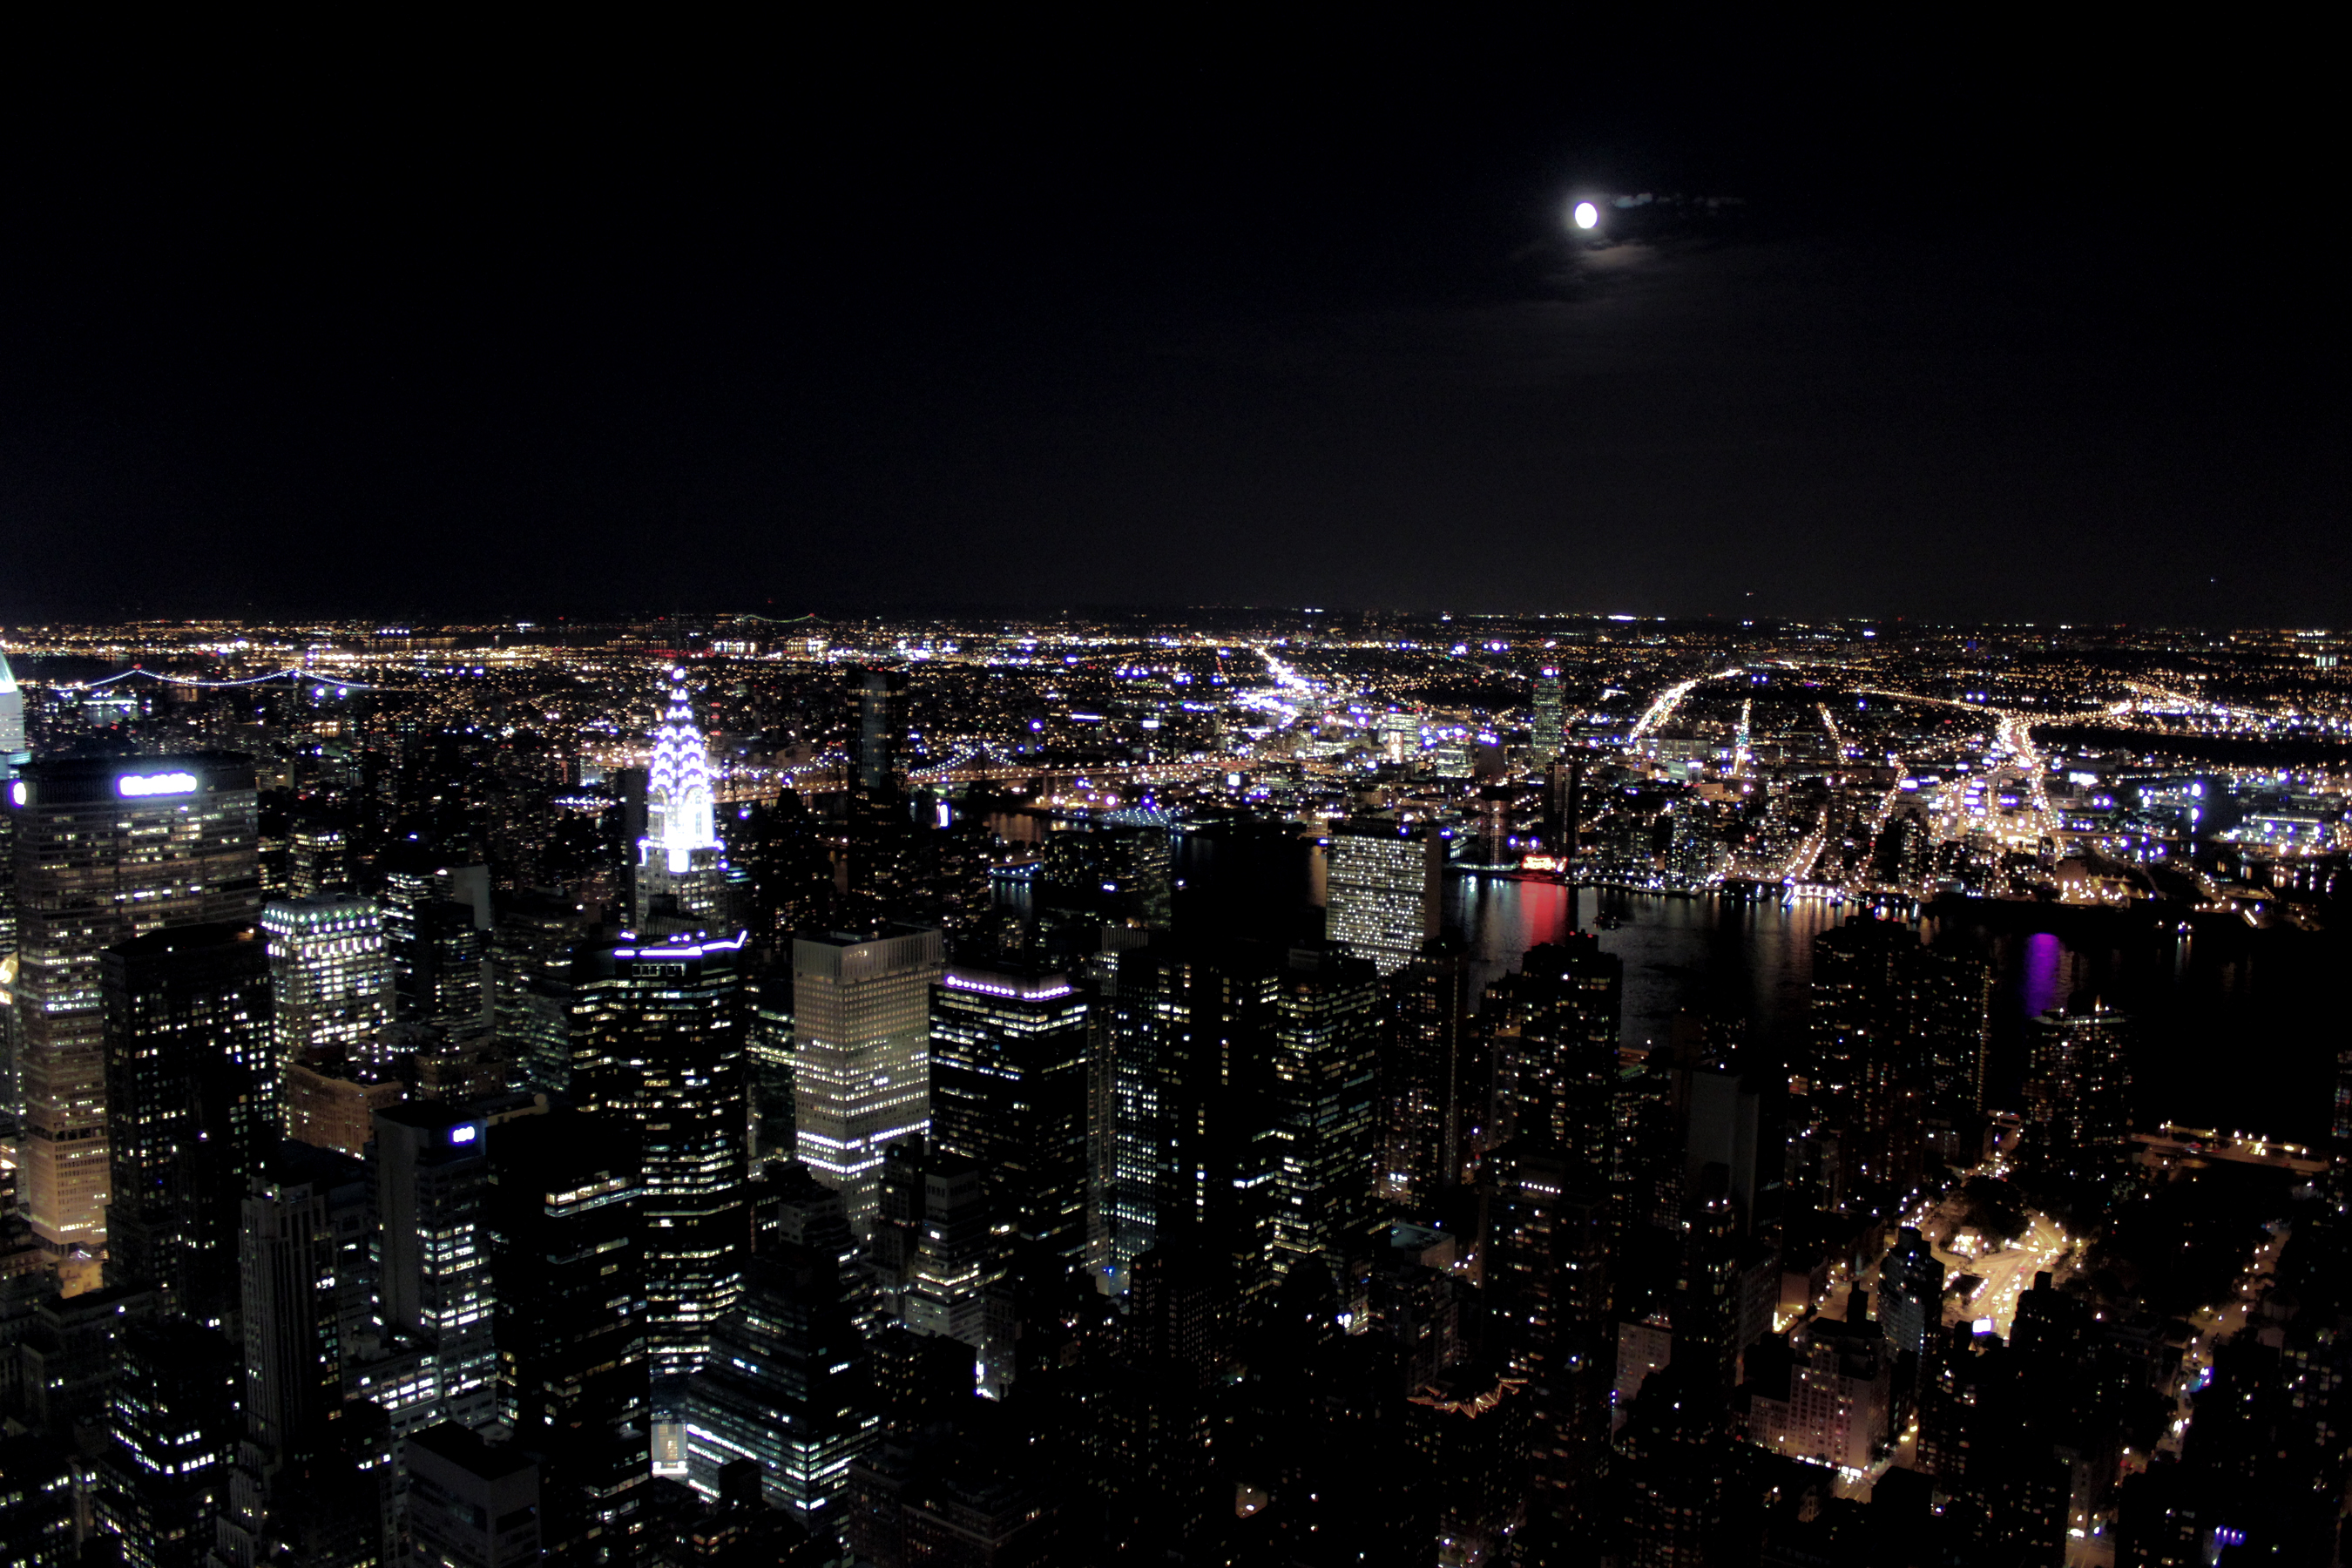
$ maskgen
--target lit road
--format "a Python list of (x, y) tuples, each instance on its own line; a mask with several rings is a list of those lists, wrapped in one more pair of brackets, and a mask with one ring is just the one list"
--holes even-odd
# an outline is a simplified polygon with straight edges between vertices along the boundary
[(1992, 1319), (1993, 1331), (2006, 1340), (2011, 1332), (2019, 1297), (2032, 1285), (2036, 1271), (2050, 1269), (2055, 1278), (2063, 1278), (2072, 1243), (2048, 1216), (2034, 1214), (2028, 1231), (2009, 1247), (1972, 1258), (1937, 1247), (1935, 1255), (1946, 1267), (1948, 1283), (1960, 1273), (1973, 1274), (1985, 1282), (1969, 1302), (1948, 1301), (1945, 1321), (1957, 1323)]
[(1654, 700), (1637, 721), (1629, 735), (1629, 741), (1636, 742), (1668, 721), (1677, 707), (1693, 689), (1708, 680), (1725, 679), (1744, 673), (1745, 666), (1736, 666), (1709, 674), (1693, 678), (1668, 688)]

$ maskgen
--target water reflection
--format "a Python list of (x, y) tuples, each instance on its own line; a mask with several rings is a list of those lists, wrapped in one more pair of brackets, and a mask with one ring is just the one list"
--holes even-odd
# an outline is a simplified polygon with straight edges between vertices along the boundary
[[(1918, 924), (1924, 939), (1972, 950), (1989, 962), (1996, 978), (1988, 1079), (1993, 1107), (2015, 1107), (2025, 1073), (2027, 1022), (2044, 1010), (2098, 996), (2132, 1017), (2139, 1038), (2134, 1067), (2141, 1118), (2235, 1128), (2314, 1142), (2325, 1138), (2330, 1118), (2346, 944), (2343, 939), (2208, 922), (2190, 937), (2151, 912), (2084, 910), (2010, 902), (1942, 906)], [(1613, 913), (1618, 927), (1595, 933), (1626, 965), (1623, 1039), (1636, 1045), (1666, 1038), (1676, 1010), (1688, 1006), (1748, 1019), (1756, 1045), (1783, 1062), (1801, 1045), (1814, 937), (1849, 911), (1811, 900), (1792, 906), (1583, 889), (1496, 879), (1451, 879), (1446, 917), (1468, 934), (1481, 983), (1517, 966), (1527, 948)]]

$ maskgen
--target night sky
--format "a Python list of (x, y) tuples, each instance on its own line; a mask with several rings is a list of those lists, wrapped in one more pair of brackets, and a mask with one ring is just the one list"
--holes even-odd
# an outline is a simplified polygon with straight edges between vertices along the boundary
[[(248, 53), (218, 37), (15, 65), (0, 215), (0, 617), (277, 613), (454, 618), (738, 606), (775, 612), (1201, 604), (2339, 625), (2350, 619), (2341, 132), (2318, 39), (1720, 32), (1691, 12), (1641, 37), (1568, 18), (1475, 33), (1361, 11), (1276, 35), (1176, 11), (1076, 16), (1029, 36), (982, 16), (953, 36), (910, 11), (853, 36), (278, 37)], [(1601, 204), (1607, 244), (1572, 239), (1564, 215), (1579, 197)]]

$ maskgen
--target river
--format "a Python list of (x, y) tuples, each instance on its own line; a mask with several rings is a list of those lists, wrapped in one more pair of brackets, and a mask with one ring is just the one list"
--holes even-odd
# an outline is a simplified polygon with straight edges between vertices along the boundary
[[(2189, 935), (2154, 912), (2068, 908), (2000, 901), (1945, 900), (1916, 922), (1927, 941), (1961, 945), (1989, 959), (1996, 977), (1988, 1091), (1992, 1109), (2015, 1108), (2024, 1070), (2026, 1021), (2042, 1010), (2096, 994), (2135, 1021), (2134, 1076), (2140, 1118), (2319, 1143), (2329, 1130), (2338, 1042), (2347, 1034), (2347, 944), (2341, 936), (2249, 929), (2234, 919), (2199, 916)], [(1758, 1049), (1786, 1061), (1805, 1026), (1813, 938), (1846, 914), (1822, 902), (1753, 903), (1708, 896), (1654, 895), (1465, 876), (1447, 883), (1447, 921), (1467, 931), (1485, 980), (1516, 966), (1527, 948), (1573, 928), (1592, 931), (1596, 913), (1614, 913), (1618, 926), (1596, 933), (1602, 947), (1624, 961), (1623, 1040), (1632, 1045), (1664, 1040), (1676, 1011), (1686, 1006), (1746, 1019)]]

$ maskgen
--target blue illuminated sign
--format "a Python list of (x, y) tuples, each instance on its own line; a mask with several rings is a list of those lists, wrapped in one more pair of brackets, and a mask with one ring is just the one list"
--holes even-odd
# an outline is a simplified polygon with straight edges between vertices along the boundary
[(481, 1131), (480, 1126), (473, 1124), (461, 1124), (451, 1128), (449, 1134), (449, 1142), (454, 1145), (467, 1144), (476, 1142)]

